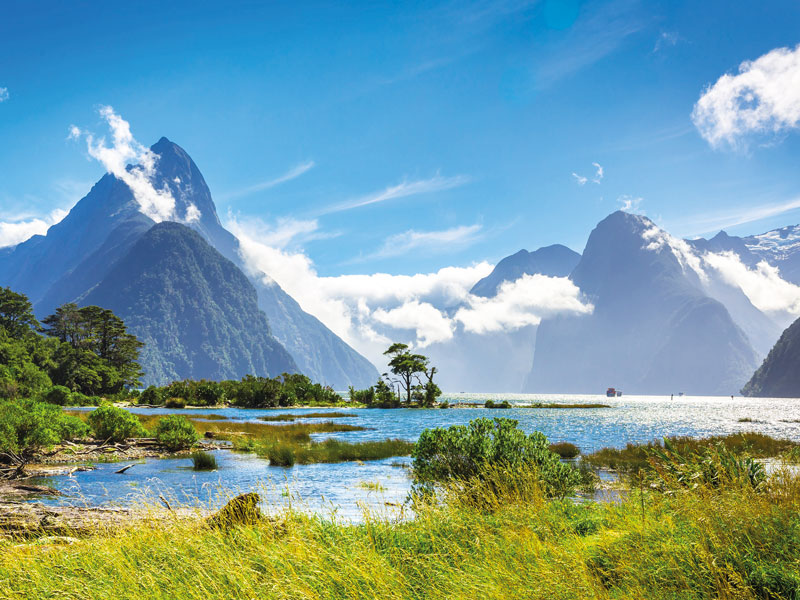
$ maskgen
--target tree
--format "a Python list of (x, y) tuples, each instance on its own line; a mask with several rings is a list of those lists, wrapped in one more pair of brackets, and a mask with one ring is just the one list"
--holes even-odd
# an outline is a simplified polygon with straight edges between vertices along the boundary
[(419, 374), (426, 372), (429, 359), (423, 355), (417, 354), (413, 354), (408, 351), (408, 345), (400, 343), (393, 343), (383, 354), (390, 356), (389, 365), (391, 372), (398, 377), (397, 382), (399, 382), (406, 395), (406, 402), (410, 404), (414, 390), (420, 383)]
[(59, 383), (88, 394), (99, 393), (118, 393), (123, 387), (137, 386), (142, 373), (138, 360), (140, 350), (144, 344), (128, 332), (124, 322), (110, 310), (95, 306), (79, 308), (73, 302), (58, 307), (53, 314), (44, 319), (45, 333), (58, 339), (72, 350), (60, 349), (59, 374)]
[(39, 329), (40, 325), (34, 315), (32, 305), (28, 298), (23, 294), (17, 293), (6, 287), (0, 289), (0, 325), (13, 337), (19, 338), (35, 329)]

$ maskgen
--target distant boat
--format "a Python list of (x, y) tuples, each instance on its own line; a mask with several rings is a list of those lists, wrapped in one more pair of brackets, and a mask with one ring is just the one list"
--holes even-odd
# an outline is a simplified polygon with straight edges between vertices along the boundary
[(616, 397), (622, 397), (622, 391), (620, 390), (616, 390)]
[(617, 392), (616, 388), (610, 387), (609, 387), (606, 392), (607, 397), (616, 397), (617, 395), (621, 395), (621, 392)]

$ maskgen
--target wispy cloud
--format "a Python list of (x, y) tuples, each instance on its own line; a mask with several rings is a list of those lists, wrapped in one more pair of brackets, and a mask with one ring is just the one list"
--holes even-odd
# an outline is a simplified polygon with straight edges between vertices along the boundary
[[(595, 168), (595, 174), (592, 178), (591, 181), (596, 184), (600, 184), (604, 177), (604, 169), (598, 162), (593, 162), (592, 164)], [(572, 172), (572, 176), (576, 179), (577, 184), (581, 186), (585, 185), (589, 180), (589, 178), (585, 176), (579, 174), (575, 172)]]
[(107, 145), (105, 136), (96, 139), (93, 133), (82, 130), (73, 124), (69, 129), (69, 139), (78, 139), (85, 136), (89, 156), (100, 162), (106, 170), (129, 187), (142, 213), (156, 222), (169, 220), (174, 221), (191, 222), (200, 218), (200, 212), (195, 205), (189, 204), (186, 208), (186, 214), (180, 217), (176, 212), (176, 200), (167, 186), (156, 188), (154, 181), (156, 163), (159, 157), (136, 140), (131, 132), (130, 124), (114, 111), (111, 106), (102, 106), (98, 111), (111, 130), (112, 144)]
[(604, 177), (604, 169), (597, 161), (592, 163), (596, 170), (595, 176), (592, 180), (595, 184), (600, 184), (600, 183)]
[(3, 102), (9, 99), (9, 93), (7, 88), (5, 87), (0, 87), (0, 102)]
[(287, 217), (280, 217), (273, 223), (269, 223), (257, 218), (243, 218), (229, 210), (225, 224), (229, 227), (235, 227), (250, 237), (258, 240), (267, 246), (282, 250), (288, 247), (315, 240), (335, 238), (339, 236), (340, 232), (324, 232), (319, 230), (319, 224), (316, 219), (304, 220)]
[(618, 197), (617, 201), (620, 205), (620, 209), (626, 212), (640, 212), (640, 207), (644, 198), (627, 195), (623, 195)]
[(758, 221), (785, 213), (793, 210), (800, 209), (800, 197), (783, 202), (766, 204), (758, 206), (745, 206), (725, 211), (719, 211), (708, 213), (692, 215), (691, 217), (671, 225), (674, 229), (691, 229), (682, 234), (686, 236), (695, 236)]
[(227, 193), (220, 196), (223, 199), (231, 199), (246, 196), (256, 192), (263, 191), (287, 182), (297, 178), (309, 171), (316, 165), (313, 159), (299, 164), (291, 168), (285, 173), (279, 177), (261, 182), (242, 189)]
[(669, 32), (663, 31), (657, 38), (653, 48), (653, 53), (657, 53), (666, 48), (675, 46), (680, 39), (679, 35), (675, 32)]
[(381, 258), (399, 256), (413, 251), (422, 250), (431, 253), (462, 248), (471, 244), (479, 239), (482, 226), (478, 224), (460, 226), (440, 231), (421, 231), (411, 230), (390, 236), (386, 239), (383, 245), (377, 253), (373, 254), (370, 258)]
[(546, 49), (537, 60), (538, 65), (535, 69), (536, 87), (540, 89), (547, 88), (564, 78), (590, 66), (617, 50), (628, 37), (642, 30), (645, 25), (633, 14), (636, 4), (625, 0), (613, 3), (602, 3), (592, 12), (580, 17), (562, 40)]
[(325, 214), (343, 211), (383, 202), (390, 200), (452, 189), (464, 185), (470, 181), (469, 176), (461, 175), (446, 177), (437, 175), (432, 178), (412, 181), (404, 181), (399, 184), (387, 187), (383, 190), (323, 209), (320, 214)]
[(693, 108), (692, 121), (704, 139), (713, 147), (746, 148), (748, 139), (754, 136), (772, 136), (800, 127), (800, 44), (794, 48), (777, 48), (753, 61), (745, 61), (740, 65), (738, 75), (725, 74), (705, 90)]

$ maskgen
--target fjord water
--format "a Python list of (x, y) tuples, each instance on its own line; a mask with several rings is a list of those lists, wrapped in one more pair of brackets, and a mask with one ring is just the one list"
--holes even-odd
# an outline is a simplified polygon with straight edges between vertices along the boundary
[[(449, 394), (442, 398), (452, 403), (476, 405), (446, 409), (279, 409), (263, 410), (228, 408), (183, 410), (179, 412), (197, 417), (212, 413), (243, 421), (257, 421), (260, 416), (292, 413), (302, 420), (303, 413), (332, 411), (353, 414), (335, 421), (367, 427), (365, 431), (313, 435), (318, 440), (333, 437), (351, 442), (397, 438), (415, 440), (425, 428), (464, 424), (478, 417), (503, 417), (516, 419), (526, 432), (541, 431), (553, 442), (566, 441), (576, 444), (585, 454), (604, 447), (621, 447), (630, 442), (645, 442), (667, 436), (706, 437), (750, 430), (800, 441), (800, 400), (794, 399), (629, 396), (614, 398), (592, 395), (481, 394)], [(45, 482), (67, 495), (42, 500), (49, 503), (101, 505), (157, 502), (160, 494), (173, 503), (212, 507), (221, 505), (230, 495), (254, 490), (263, 495), (267, 507), (295, 506), (357, 519), (364, 506), (395, 514), (409, 491), (408, 469), (410, 458), (403, 457), (360, 463), (296, 465), (290, 468), (268, 466), (268, 462), (253, 455), (217, 449), (218, 470), (207, 472), (193, 472), (189, 458), (147, 459), (121, 475), (115, 473), (120, 463), (98, 464), (96, 470), (47, 478)], [(507, 399), (511, 404), (552, 403), (604, 403), (609, 408), (573, 409), (533, 408), (487, 409), (481, 407), (489, 399), (499, 402)], [(132, 408), (136, 413), (157, 414), (177, 412), (171, 409)]]

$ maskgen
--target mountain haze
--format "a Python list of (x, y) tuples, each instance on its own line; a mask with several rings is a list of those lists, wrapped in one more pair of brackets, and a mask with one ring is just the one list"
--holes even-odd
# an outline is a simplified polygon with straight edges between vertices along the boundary
[(579, 263), (570, 277), (595, 308), (593, 314), (584, 316), (562, 316), (544, 320), (539, 326), (533, 365), (525, 390), (531, 392), (597, 393), (612, 385), (631, 393), (667, 394), (682, 391), (693, 394), (734, 394), (753, 370), (757, 356), (744, 333), (734, 322), (725, 306), (705, 293), (698, 276), (670, 244), (666, 235), (647, 218), (618, 211), (600, 222), (591, 234)]

